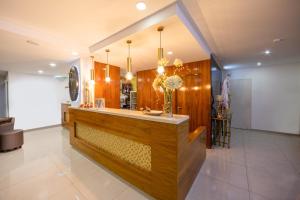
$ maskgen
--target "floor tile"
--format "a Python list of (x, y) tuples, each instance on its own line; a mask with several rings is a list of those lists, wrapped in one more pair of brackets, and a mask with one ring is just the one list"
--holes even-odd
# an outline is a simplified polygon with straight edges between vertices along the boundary
[(115, 200), (154, 200), (154, 198), (150, 197), (150, 196), (140, 191), (136, 191), (138, 190), (131, 188), (129, 188), (127, 189), (114, 199)]
[(48, 199), (51, 200), (87, 200), (87, 198), (77, 190), (73, 187), (65, 187), (63, 191), (59, 192), (54, 195), (53, 195)]
[(268, 169), (256, 167), (257, 168), (248, 168), (247, 170), (248, 174), (250, 191), (261, 195), (268, 198), (276, 200), (283, 199), (298, 199), (295, 197), (299, 197), (300, 193), (300, 178), (295, 175), (296, 174), (291, 173), (287, 173), (284, 171), (278, 173), (274, 173)]
[[(10, 200), (19, 199), (44, 199), (57, 200), (61, 199), (84, 200), (133, 200), (154, 199), (136, 188), (75, 149), (70, 145), (68, 131), (60, 127), (38, 130), (24, 133), (25, 144), (22, 149), (5, 153), (0, 153), (0, 199)], [(245, 200), (249, 199), (254, 200), (300, 200), (300, 137), (268, 133), (259, 131), (232, 129), (232, 140), (230, 149), (219, 147), (207, 150), (207, 158), (202, 168), (188, 194), (186, 199), (191, 200)]]
[(10, 187), (0, 191), (1, 195), (2, 193), (3, 199), (0, 195), (1, 199), (29, 200), (42, 199), (47, 199), (51, 196), (54, 195), (59, 192), (64, 191), (66, 187), (71, 187), (72, 185), (70, 181), (64, 177), (59, 175), (59, 171), (57, 168), (53, 167), (53, 168), (47, 170), (46, 172), (36, 176), (32, 178), (16, 184)]
[(217, 160), (207, 159), (204, 163), (200, 171), (202, 173), (208, 176), (210, 176), (220, 180), (231, 184), (237, 187), (240, 187), (244, 189), (248, 190), (247, 176), (246, 171), (246, 167), (241, 165), (236, 164), (229, 162), (224, 161), (226, 160)]
[(245, 190), (220, 181), (214, 178), (205, 175), (200, 173), (194, 183), (193, 186), (188, 194), (186, 199), (189, 200), (249, 200), (249, 194), (248, 190)]

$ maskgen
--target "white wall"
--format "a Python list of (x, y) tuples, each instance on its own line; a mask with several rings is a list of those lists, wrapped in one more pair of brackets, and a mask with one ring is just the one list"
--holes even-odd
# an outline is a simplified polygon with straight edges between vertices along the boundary
[(264, 130), (287, 133), (300, 134), (300, 62), (295, 64), (288, 64), (269, 67), (256, 67), (252, 69), (245, 69), (233, 70), (229, 72), (231, 75), (231, 79), (252, 79), (252, 105), (251, 128), (254, 129)]
[(43, 127), (52, 125), (56, 125), (61, 123), (61, 102), (68, 100), (68, 95), (66, 92), (65, 86), (67, 85), (67, 81), (58, 80), (51, 76), (31, 75), (27, 74), (15, 73), (9, 72), (8, 76), (9, 102), (9, 114), (16, 118), (15, 128), (25, 129), (30, 129)]

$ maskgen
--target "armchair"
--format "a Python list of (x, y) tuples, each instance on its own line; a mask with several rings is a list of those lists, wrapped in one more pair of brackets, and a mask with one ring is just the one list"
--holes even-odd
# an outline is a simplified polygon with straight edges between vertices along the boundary
[(14, 130), (14, 125), (15, 119), (13, 118), (0, 118), (0, 151), (6, 151), (13, 150), (19, 148), (21, 148), (23, 144), (23, 130)]

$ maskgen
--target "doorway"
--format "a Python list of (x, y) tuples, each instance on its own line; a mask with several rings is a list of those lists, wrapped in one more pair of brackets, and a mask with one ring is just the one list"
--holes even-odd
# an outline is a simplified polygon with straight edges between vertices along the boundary
[(4, 71), (0, 71), (0, 117), (8, 117), (8, 86), (7, 75), (8, 73)]
[(251, 127), (251, 118), (252, 96), (252, 80), (250, 79), (236, 79), (234, 80), (230, 80), (231, 90), (231, 106), (233, 115), (232, 116), (232, 127), (237, 128), (246, 129), (250, 129)]

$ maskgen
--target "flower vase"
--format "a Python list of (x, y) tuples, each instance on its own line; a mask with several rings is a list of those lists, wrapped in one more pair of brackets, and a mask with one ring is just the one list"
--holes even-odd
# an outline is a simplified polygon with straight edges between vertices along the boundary
[(173, 117), (172, 106), (172, 91), (164, 91), (164, 112), (167, 116), (171, 118)]

